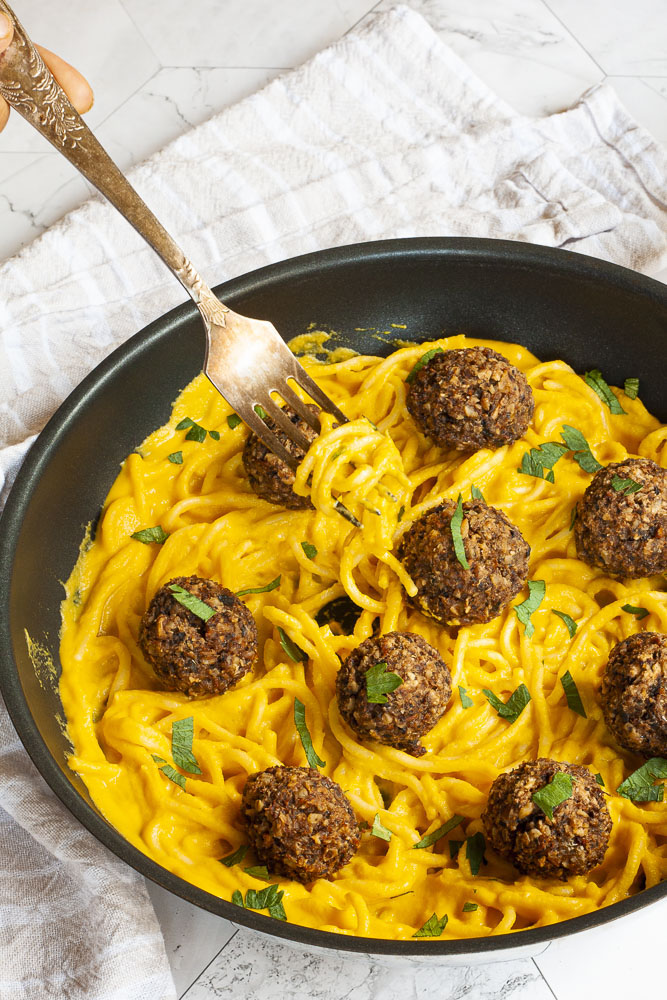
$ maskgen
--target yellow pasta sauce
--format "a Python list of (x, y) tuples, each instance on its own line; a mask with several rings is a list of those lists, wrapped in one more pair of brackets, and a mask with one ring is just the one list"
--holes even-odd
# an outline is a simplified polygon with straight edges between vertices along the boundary
[[(581, 430), (602, 465), (640, 455), (665, 464), (667, 432), (641, 403), (616, 390), (626, 414), (614, 416), (586, 382), (561, 361), (541, 363), (521, 346), (455, 337), (403, 347), (386, 358), (354, 356), (330, 365), (306, 359), (305, 366), (351, 421), (336, 429), (329, 419), (299, 469), (296, 491), (312, 493), (315, 510), (285, 510), (261, 500), (250, 489), (240, 458), (247, 429), (229, 425), (230, 407), (201, 375), (177, 399), (170, 421), (127, 457), (108, 496), (94, 541), (85, 544), (67, 585), (63, 610), (61, 694), (74, 751), (69, 764), (82, 777), (100, 811), (133, 845), (171, 872), (224, 900), (268, 884), (243, 870), (258, 863), (250, 851), (240, 865), (219, 863), (246, 842), (239, 806), (247, 775), (277, 764), (307, 764), (294, 721), (294, 698), (304, 703), (307, 725), (324, 772), (340, 784), (364, 828), (358, 853), (333, 878), (304, 885), (277, 877), (288, 921), (348, 935), (409, 940), (433, 913), (449, 916), (443, 938), (467, 938), (543, 926), (606, 906), (667, 875), (667, 805), (635, 802), (614, 794), (618, 786), (643, 760), (617, 747), (603, 721), (597, 690), (609, 652), (616, 643), (639, 629), (667, 632), (667, 598), (662, 577), (620, 582), (577, 560), (571, 525), (573, 509), (591, 479), (568, 454), (557, 462), (554, 484), (518, 472), (524, 453), (546, 441), (558, 441), (565, 423)], [(526, 598), (526, 590), (493, 622), (455, 629), (441, 626), (412, 609), (404, 594), (415, 588), (393, 553), (409, 524), (444, 499), (469, 498), (473, 484), (511, 519), (531, 546), (530, 578), (547, 584), (529, 638), (512, 608)], [(538, 755), (584, 765), (602, 778), (614, 826), (604, 863), (587, 876), (538, 880), (523, 876), (487, 847), (485, 860), (474, 875), (466, 844), (483, 829), (480, 817), (497, 774)], [(279, 587), (243, 597), (259, 628), (259, 656), (251, 672), (231, 691), (196, 701), (160, 688), (137, 643), (140, 619), (157, 590), (177, 575), (214, 579), (234, 592), (262, 586), (280, 576)], [(525, 436), (512, 445), (468, 455), (440, 450), (419, 432), (406, 410), (406, 377), (426, 349), (491, 345), (525, 373), (535, 395), (535, 416)], [(381, 632), (413, 630), (438, 650), (452, 671), (453, 694), (443, 718), (422, 740), (427, 752), (421, 759), (373, 742), (360, 742), (339, 715), (334, 688), (340, 661), (371, 634), (378, 619)], [(184, 776), (184, 789), (166, 776), (152, 755), (171, 763), (172, 723), (193, 717), (193, 751), (202, 773)], [(323, 605), (346, 594), (362, 609), (352, 635), (340, 635), (315, 620)], [(485, 687), (504, 701), (522, 683), (532, 699), (513, 724), (499, 716), (482, 693)], [(569, 709), (561, 680), (568, 670), (578, 687), (588, 717)], [(414, 846), (457, 813), (465, 819), (431, 847)], [(135, 531), (159, 525), (169, 536), (163, 544), (144, 544), (130, 537)], [(175, 427), (186, 417), (217, 434), (197, 442)], [(283, 649), (278, 628), (308, 656), (297, 663)], [(338, 496), (363, 525), (357, 528), (332, 508)], [(391, 835), (388, 841), (372, 834), (375, 816)], [(647, 609), (643, 620), (621, 608), (626, 604)], [(573, 638), (556, 609), (578, 624)]]

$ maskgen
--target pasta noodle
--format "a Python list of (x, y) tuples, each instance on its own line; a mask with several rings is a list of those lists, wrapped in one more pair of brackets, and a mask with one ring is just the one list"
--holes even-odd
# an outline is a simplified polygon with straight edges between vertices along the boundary
[[(433, 913), (449, 915), (444, 937), (467, 938), (542, 926), (606, 906), (667, 876), (667, 811), (662, 803), (634, 803), (613, 793), (641, 759), (617, 748), (603, 721), (597, 691), (608, 653), (618, 641), (643, 628), (667, 633), (667, 597), (661, 577), (620, 582), (577, 560), (571, 527), (573, 507), (591, 479), (569, 455), (558, 461), (554, 484), (518, 472), (525, 451), (558, 437), (564, 423), (580, 429), (603, 465), (635, 454), (665, 462), (667, 432), (639, 401), (623, 398), (624, 416), (612, 415), (593, 390), (562, 361), (540, 362), (523, 347), (456, 337), (402, 347), (386, 358), (352, 356), (330, 365), (306, 359), (305, 366), (351, 421), (337, 428), (328, 419), (299, 470), (295, 491), (312, 494), (315, 510), (285, 510), (252, 494), (241, 464), (245, 427), (228, 425), (229, 407), (201, 375), (176, 400), (171, 419), (126, 459), (105, 504), (95, 539), (84, 544), (67, 586), (63, 612), (61, 694), (73, 747), (70, 765), (83, 779), (100, 811), (137, 849), (187, 881), (222, 898), (266, 886), (241, 866), (219, 864), (246, 841), (238, 807), (247, 775), (274, 765), (307, 763), (293, 720), (294, 698), (304, 703), (308, 728), (325, 773), (340, 784), (365, 829), (357, 855), (335, 877), (308, 886), (278, 878), (288, 921), (341, 934), (402, 939), (411, 938)], [(415, 586), (393, 553), (405, 528), (444, 499), (469, 498), (473, 484), (518, 527), (532, 548), (530, 579), (546, 581), (546, 596), (531, 619), (535, 632), (529, 639), (511, 607), (489, 624), (447, 629), (417, 613), (404, 598)], [(467, 845), (483, 828), (480, 818), (491, 783), (499, 773), (538, 755), (584, 765), (603, 779), (614, 826), (604, 863), (587, 877), (536, 880), (522, 875), (488, 849), (478, 874), (473, 874)], [(160, 689), (138, 646), (139, 620), (157, 589), (176, 576), (194, 575), (215, 579), (233, 591), (260, 587), (280, 576), (278, 588), (243, 597), (258, 624), (260, 656), (252, 671), (231, 691), (198, 701)], [(492, 346), (525, 372), (535, 396), (535, 416), (524, 438), (508, 446), (467, 455), (439, 450), (417, 431), (405, 408), (406, 376), (425, 350), (476, 345)], [(378, 618), (381, 632), (413, 630), (433, 645), (451, 668), (454, 693), (443, 717), (422, 741), (428, 752), (418, 759), (394, 748), (356, 739), (338, 713), (334, 685), (340, 662), (371, 633)], [(170, 762), (172, 723), (190, 717), (194, 720), (193, 750), (202, 773), (185, 777), (183, 789), (163, 774), (152, 755)], [(362, 609), (352, 635), (340, 635), (315, 620), (319, 609), (346, 594)], [(482, 692), (485, 687), (504, 701), (523, 682), (533, 698), (513, 724), (499, 717)], [(568, 708), (560, 678), (569, 670), (586, 707), (586, 719)], [(417, 843), (457, 813), (465, 819), (432, 847), (414, 849)], [(220, 435), (194, 442), (175, 426), (186, 417)], [(130, 534), (158, 524), (169, 535), (164, 544), (140, 544)], [(339, 495), (364, 525), (360, 531), (332, 509)], [(282, 648), (278, 628), (308, 656), (296, 663)], [(371, 834), (375, 816), (392, 833), (389, 842)], [(564, 612), (579, 625), (574, 637), (553, 610)], [(647, 609), (643, 621), (621, 609), (627, 604)], [(312, 558), (303, 549), (304, 540), (318, 551)], [(459, 686), (473, 703), (465, 709)]]

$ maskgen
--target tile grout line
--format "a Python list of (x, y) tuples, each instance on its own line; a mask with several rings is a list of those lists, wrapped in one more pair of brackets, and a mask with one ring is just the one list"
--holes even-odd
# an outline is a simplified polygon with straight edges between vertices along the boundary
[(160, 64), (156, 70), (146, 79), (116, 107), (97, 123), (94, 129), (90, 130), (96, 132), (104, 124), (118, 111), (123, 107), (134, 97), (148, 84), (156, 77), (163, 67)]
[(542, 3), (546, 8), (565, 30), (572, 39), (588, 56), (591, 60), (598, 68), (603, 75), (604, 79), (608, 75), (599, 62), (588, 50), (568, 26), (550, 6), (548, 0), (541, 0)]
[(533, 957), (531, 961), (537, 970), (540, 977), (555, 1000), (559, 1000), (556, 994), (537, 963), (536, 959)]
[(160, 63), (160, 59), (157, 53), (132, 14), (125, 1), (126, 0), (119, 0), (120, 6), (134, 27), (140, 37), (144, 42), (158, 63)]
[(203, 975), (239, 932), (238, 926), (235, 931), (219, 950), (199, 973), (186, 989), (179, 997), (178, 1000), (183, 1000), (193, 987), (200, 980)]
[(372, 2), (370, 6), (367, 11), (356, 20), (344, 33), (341, 37), (345, 37), (352, 31), (367, 17), (380, 6), (382, 0), (375, 0), (375, 2)]

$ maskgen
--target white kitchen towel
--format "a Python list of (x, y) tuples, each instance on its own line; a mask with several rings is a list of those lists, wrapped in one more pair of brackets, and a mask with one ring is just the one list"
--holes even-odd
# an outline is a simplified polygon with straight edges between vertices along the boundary
[[(378, 15), (298, 69), (183, 136), (131, 173), (132, 182), (211, 284), (289, 256), (336, 245), (391, 237), (456, 235), (512, 238), (580, 251), (652, 274), (667, 266), (667, 155), (628, 115), (609, 86), (592, 88), (573, 109), (541, 120), (522, 117), (488, 90), (413, 11), (401, 7)], [(141, 881), (90, 838), (55, 800), (27, 760), (3, 708), (0, 717), (0, 774), (4, 849), (0, 854), (0, 997), (165, 999), (173, 994), (158, 929)], [(185, 298), (182, 289), (129, 226), (105, 203), (93, 199), (0, 267), (0, 482), (5, 492), (32, 440), (63, 398), (97, 362), (139, 329)]]

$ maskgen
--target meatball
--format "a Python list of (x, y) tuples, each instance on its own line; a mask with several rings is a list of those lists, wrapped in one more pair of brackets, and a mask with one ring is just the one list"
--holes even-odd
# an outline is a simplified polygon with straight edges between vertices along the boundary
[(250, 843), (258, 859), (272, 873), (307, 883), (319, 878), (329, 878), (347, 863), (358, 848), (360, 839), (359, 827), (350, 804), (337, 783), (311, 767), (274, 766), (248, 777), (243, 791), (241, 810)]
[[(571, 875), (584, 874), (601, 863), (606, 851), (612, 823), (602, 790), (588, 768), (543, 758), (521, 764), (510, 771), (499, 775), (493, 783), (482, 819), (491, 845), (498, 853), (509, 860), (523, 873), (535, 876), (566, 878)], [(532, 800), (533, 794), (551, 782), (558, 771), (571, 775), (572, 781), (572, 795), (554, 808), (552, 819)]]
[[(577, 516), (573, 527), (578, 557), (591, 565), (599, 567), (609, 574), (629, 578), (635, 578), (667, 572), (667, 471), (648, 458), (639, 458), (611, 464), (597, 471), (577, 506)], [(622, 480), (631, 480), (642, 488), (631, 493), (632, 483), (623, 488)]]
[[(252, 614), (232, 592), (213, 581), (193, 576), (175, 578), (158, 590), (141, 620), (139, 634), (140, 646), (162, 684), (168, 689), (182, 691), (190, 698), (219, 694), (233, 686), (249, 671), (257, 653), (257, 629)], [(171, 589), (176, 584), (217, 612), (206, 621), (180, 603)]]
[[(449, 669), (436, 650), (418, 634), (392, 632), (377, 638), (367, 638), (351, 654), (338, 672), (336, 684), (338, 705), (342, 716), (353, 730), (362, 738), (370, 738), (402, 750), (416, 757), (423, 755), (425, 751), (418, 739), (432, 729), (444, 712), (451, 695), (451, 678)], [(368, 703), (365, 673), (380, 662), (386, 663), (386, 671), (398, 674), (404, 682), (386, 696), (386, 704)]]
[[(242, 461), (252, 489), (261, 498), (271, 503), (292, 509), (308, 509), (313, 507), (309, 497), (298, 496), (293, 490), (296, 475), (291, 467), (262, 443), (254, 433), (250, 432), (245, 444), (242, 456)], [(267, 417), (265, 422), (290, 454), (300, 462), (305, 455), (304, 450), (290, 439), (275, 423), (271, 418)], [(317, 432), (302, 418), (289, 407), (285, 411), (291, 421), (305, 436), (311, 444), (317, 436)], [(307, 408), (317, 415), (320, 409), (310, 403)]]
[(650, 632), (640, 632), (627, 638), (616, 645), (610, 655), (603, 676), (600, 695), (605, 722), (619, 744), (627, 749), (648, 756), (667, 757), (667, 635)]
[(530, 549), (517, 527), (499, 510), (481, 501), (463, 502), (462, 537), (469, 569), (464, 569), (456, 557), (450, 524), (457, 505), (452, 501), (445, 501), (415, 522), (402, 538), (398, 554), (417, 587), (417, 594), (409, 599), (424, 614), (442, 623), (455, 625), (487, 622), (498, 616), (523, 586), (527, 578)]
[(523, 435), (530, 423), (534, 410), (534, 397), (524, 374), (499, 353), (489, 348), (473, 347), (436, 353), (417, 373), (408, 388), (407, 409), (422, 430), (440, 447), (471, 451), (483, 447), (493, 448), (512, 443)]

